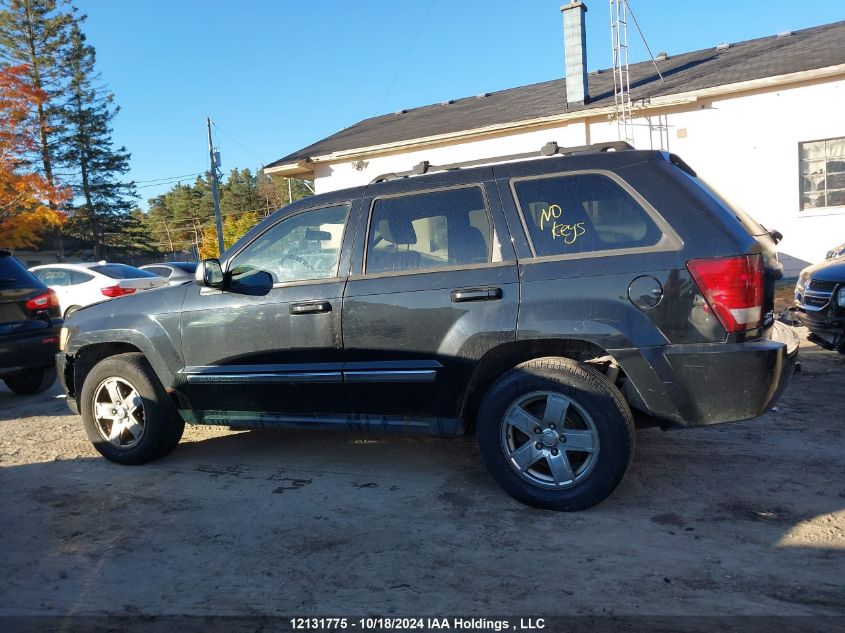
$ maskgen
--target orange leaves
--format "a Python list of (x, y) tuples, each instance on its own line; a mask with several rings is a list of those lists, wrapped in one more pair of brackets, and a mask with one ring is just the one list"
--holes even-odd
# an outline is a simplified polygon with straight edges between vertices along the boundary
[(32, 168), (26, 159), (37, 147), (35, 136), (37, 130), (33, 129), (31, 113), (45, 98), (44, 93), (30, 85), (27, 80), (27, 70), (24, 65), (0, 69), (0, 246), (8, 248), (34, 247), (45, 231), (60, 225), (64, 222), (64, 215), (55, 209), (68, 198), (69, 193), (52, 185)]

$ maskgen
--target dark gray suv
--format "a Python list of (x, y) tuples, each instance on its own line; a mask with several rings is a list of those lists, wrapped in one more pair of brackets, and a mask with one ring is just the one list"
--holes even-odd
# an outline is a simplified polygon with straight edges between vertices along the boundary
[(633, 456), (635, 423), (686, 426), (710, 424), (759, 416), (776, 400), (793, 372), (798, 339), (773, 319), (774, 282), (781, 274), (773, 239), (764, 228), (720, 199), (676, 155), (614, 146), (561, 149), (550, 143), (539, 158), (474, 167), (438, 169), (424, 162), (411, 173), (387, 175), (364, 187), (322, 194), (294, 203), (262, 221), (218, 259), (199, 265), (196, 284), (157, 290), (82, 309), (67, 322), (57, 363), (72, 406), (77, 406), (90, 438), (105, 458), (133, 465), (162, 457), (178, 444), (185, 423), (257, 427), (298, 427), (477, 435), (481, 456), (495, 480), (518, 501), (545, 508), (576, 511), (600, 502), (619, 484)]

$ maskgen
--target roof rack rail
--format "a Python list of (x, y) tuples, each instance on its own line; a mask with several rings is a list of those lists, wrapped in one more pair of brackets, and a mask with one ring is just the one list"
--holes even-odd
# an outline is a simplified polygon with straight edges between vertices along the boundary
[(374, 184), (395, 179), (426, 174), (432, 172), (447, 171), (515, 160), (563, 155), (563, 156), (582, 153), (594, 153), (601, 152), (635, 150), (633, 146), (624, 141), (613, 141), (573, 147), (560, 147), (555, 141), (548, 142), (537, 152), (528, 152), (459, 162), (441, 165), (431, 165), (429, 161), (422, 161), (409, 170), (401, 172), (392, 172), (380, 175), (372, 180), (368, 184)]

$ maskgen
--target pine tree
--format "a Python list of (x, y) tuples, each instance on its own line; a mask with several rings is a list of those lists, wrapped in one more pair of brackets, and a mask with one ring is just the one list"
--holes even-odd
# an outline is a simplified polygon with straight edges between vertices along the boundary
[(95, 258), (104, 258), (109, 247), (126, 247), (125, 231), (134, 221), (130, 215), (136, 198), (134, 183), (124, 183), (120, 178), (129, 171), (130, 156), (125, 147), (113, 148), (111, 122), (120, 109), (114, 105), (114, 95), (104, 90), (100, 83), (100, 77), (95, 68), (96, 54), (93, 46), (88, 45), (79, 25), (84, 19), (83, 15), (71, 28), (65, 63), (70, 75), (68, 90), (68, 100), (63, 113), (68, 124), (62, 136), (60, 160), (73, 168), (75, 175), (72, 185), (76, 199), (82, 202), (71, 211), (67, 232), (92, 240)]

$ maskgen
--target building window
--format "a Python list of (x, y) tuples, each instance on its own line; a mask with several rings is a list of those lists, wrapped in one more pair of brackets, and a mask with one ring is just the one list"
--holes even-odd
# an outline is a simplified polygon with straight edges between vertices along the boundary
[(845, 206), (845, 138), (839, 138), (799, 143), (801, 189), (800, 210), (808, 210), (830, 207)]

